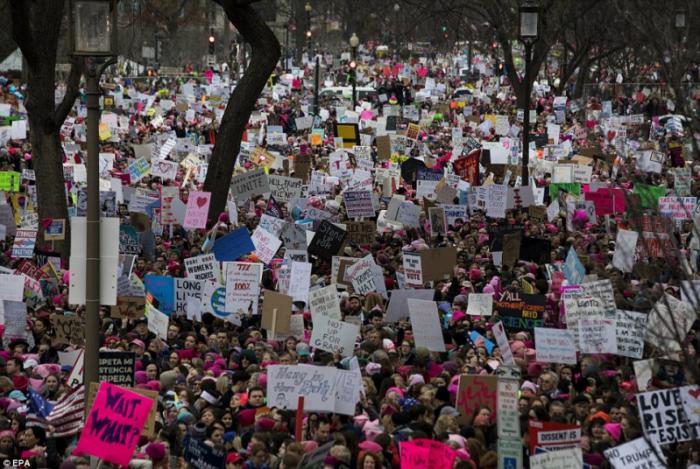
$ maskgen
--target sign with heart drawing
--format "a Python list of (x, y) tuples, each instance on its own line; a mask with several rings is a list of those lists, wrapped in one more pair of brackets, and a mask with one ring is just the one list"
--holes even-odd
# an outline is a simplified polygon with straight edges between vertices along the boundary
[(208, 213), (211, 197), (211, 192), (190, 192), (187, 204), (186, 214), (184, 220), (183, 227), (189, 229), (201, 229), (206, 227)]

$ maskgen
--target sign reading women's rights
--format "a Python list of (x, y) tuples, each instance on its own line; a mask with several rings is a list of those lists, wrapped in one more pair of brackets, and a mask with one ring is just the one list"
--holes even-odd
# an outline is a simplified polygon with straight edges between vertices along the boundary
[(147, 419), (151, 408), (154, 404), (153, 400), (107, 382), (102, 382), (91, 411), (87, 419), (77, 446), (74, 451), (75, 455), (88, 454), (122, 466), (128, 465)]

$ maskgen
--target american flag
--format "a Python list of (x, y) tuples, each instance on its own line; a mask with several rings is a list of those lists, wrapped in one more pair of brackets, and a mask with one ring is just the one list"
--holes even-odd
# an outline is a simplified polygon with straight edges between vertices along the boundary
[(85, 416), (85, 388), (82, 384), (63, 396), (54, 404), (53, 408), (46, 417), (42, 417), (40, 408), (37, 408), (27, 416), (27, 426), (38, 426), (42, 428), (47, 429), (50, 424), (55, 430), (46, 436), (57, 438), (71, 436), (79, 433), (83, 425)]

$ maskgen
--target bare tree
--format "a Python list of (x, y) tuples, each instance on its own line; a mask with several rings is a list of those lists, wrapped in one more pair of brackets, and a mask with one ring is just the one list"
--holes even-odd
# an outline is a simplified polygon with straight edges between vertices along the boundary
[(214, 0), (223, 7), (229, 19), (252, 49), (252, 57), (248, 68), (231, 95), (219, 127), (204, 186), (206, 190), (212, 192), (212, 196), (209, 213), (210, 218), (214, 219), (225, 210), (229, 188), (243, 133), (255, 104), (269, 77), (274, 70), (281, 54), (280, 45), (274, 34), (251, 5), (256, 0)]

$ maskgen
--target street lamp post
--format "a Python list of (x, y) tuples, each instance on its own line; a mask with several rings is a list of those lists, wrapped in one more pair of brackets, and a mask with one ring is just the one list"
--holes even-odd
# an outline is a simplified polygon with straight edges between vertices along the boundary
[(86, 58), (87, 128), (87, 204), (86, 253), (86, 294), (85, 299), (86, 313), (86, 345), (84, 357), (84, 382), (86, 386), (98, 381), (99, 325), (100, 293), (100, 212), (99, 189), (99, 135), (98, 131), (100, 118), (99, 98), (101, 94), (99, 80), (106, 67), (116, 62), (117, 32), (116, 2), (112, 0), (70, 0), (70, 17), (72, 54)]
[(529, 185), (529, 123), (531, 86), (530, 71), (530, 66), (532, 46), (538, 39), (538, 6), (530, 1), (526, 1), (521, 6), (519, 11), (520, 21), (519, 35), (521, 40), (525, 46), (525, 75), (524, 77), (526, 90), (523, 117), (523, 140), (522, 175), (521, 179), (523, 185)]
[(352, 94), (353, 112), (357, 106), (356, 89), (356, 67), (357, 69), (356, 56), (357, 48), (359, 44), (359, 39), (355, 33), (353, 33), (349, 41), (349, 44), (351, 48), (352, 54), (350, 65), (351, 72), (352, 86)]

